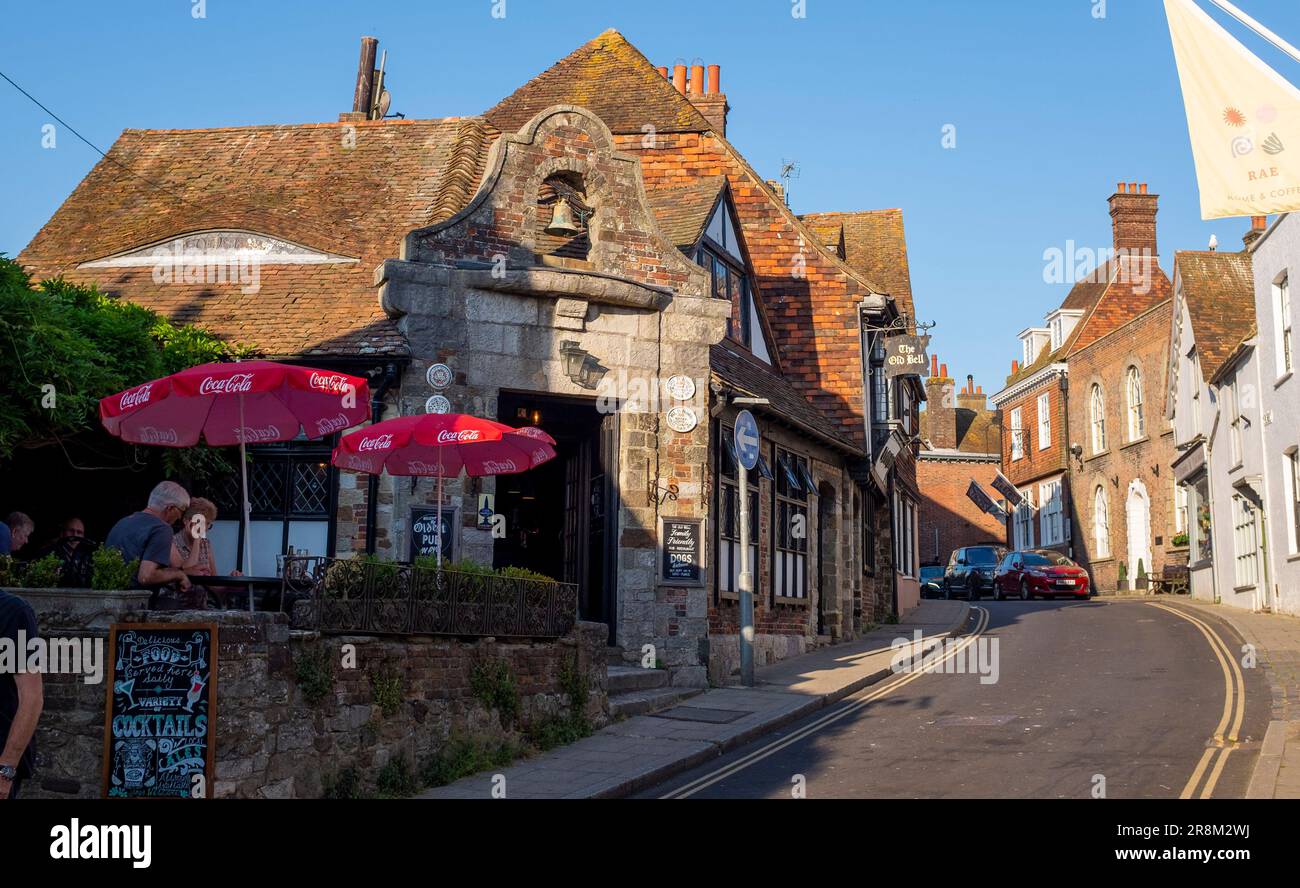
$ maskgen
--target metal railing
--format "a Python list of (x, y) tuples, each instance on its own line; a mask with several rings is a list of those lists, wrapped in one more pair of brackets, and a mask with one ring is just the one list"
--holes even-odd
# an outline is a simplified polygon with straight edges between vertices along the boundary
[(311, 556), (285, 558), (281, 596), (293, 615), (295, 627), (337, 634), (492, 636), (542, 638), (566, 636), (577, 620), (578, 590), (576, 584), (420, 566), (404, 563)]

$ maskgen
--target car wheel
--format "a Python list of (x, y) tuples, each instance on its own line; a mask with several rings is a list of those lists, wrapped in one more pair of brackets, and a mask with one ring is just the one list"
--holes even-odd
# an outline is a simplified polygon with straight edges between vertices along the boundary
[(1000, 585), (995, 579), (993, 589), (993, 597), (995, 601), (1002, 601), (1004, 598), (1004, 594)]
[(1021, 600), (1026, 601), (1031, 600), (1033, 596), (1032, 596), (1029, 585), (1027, 581), (1022, 580), (1020, 591), (1020, 596)]

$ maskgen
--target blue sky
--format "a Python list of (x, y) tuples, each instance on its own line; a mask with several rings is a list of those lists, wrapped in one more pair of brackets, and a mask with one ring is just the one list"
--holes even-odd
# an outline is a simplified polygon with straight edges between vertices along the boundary
[[(1175, 249), (1203, 249), (1213, 232), (1228, 250), (1239, 245), (1247, 220), (1202, 223), (1185, 119), (1162, 3), (1157, 0), (1106, 0), (1105, 18), (1094, 18), (1095, 0), (806, 0), (806, 19), (791, 16), (792, 0), (711, 0), (687, 4), (642, 0), (505, 0), (505, 18), (493, 18), (494, 0), (344, 3), (321, 0), (206, 0), (205, 19), (192, 17), (193, 0), (117, 0), (113, 3), (47, 1), (9, 5), (0, 39), (0, 68), (105, 151), (123, 128), (184, 128), (335, 120), (350, 104), (360, 35), (372, 34), (388, 52), (393, 109), (414, 118), (477, 114), (601, 30), (615, 26), (657, 64), (717, 62), (731, 104), (728, 136), (764, 175), (776, 176), (784, 159), (799, 163), (790, 198), (796, 212), (902, 207), (906, 220), (914, 292), (922, 318), (937, 321), (932, 348), (957, 377), (972, 373), (987, 391), (997, 390), (1019, 352), (1015, 334), (1061, 302), (1066, 287), (1043, 283), (1045, 249), (1102, 248), (1112, 243), (1106, 200), (1120, 180), (1148, 182), (1161, 199), (1159, 238), (1167, 272)], [(0, 252), (16, 255), (91, 168), (98, 155), (63, 130), (53, 151), (40, 145), (48, 115), (0, 81), (0, 169), (4, 170), (5, 209), (0, 216)], [(1237, 0), (1237, 4), (1292, 42), (1300, 42), (1300, 5), (1293, 0)], [(1210, 12), (1292, 82), (1300, 82), (1300, 67), (1212, 8)], [(945, 124), (956, 126), (957, 148), (946, 151), (940, 140)]]

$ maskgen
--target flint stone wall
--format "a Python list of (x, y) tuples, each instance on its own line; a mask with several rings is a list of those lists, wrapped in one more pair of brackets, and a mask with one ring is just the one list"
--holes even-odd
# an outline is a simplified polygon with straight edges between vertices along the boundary
[[(326, 636), (291, 629), (287, 614), (228, 611), (147, 611), (147, 593), (15, 589), (36, 611), (43, 637), (103, 639), (107, 659), (107, 628), (114, 622), (217, 622), (218, 650), (215, 798), (312, 798), (322, 796), (325, 781), (352, 766), (370, 789), (379, 770), (397, 755), (405, 757), (413, 772), (455, 735), (505, 736), (500, 714), (475, 697), (469, 681), (474, 665), (484, 658), (498, 658), (508, 663), (520, 693), (518, 730), (569, 712), (571, 702), (561, 688), (561, 673), (575, 658), (590, 687), (585, 713), (596, 728), (607, 723), (606, 625), (579, 622), (568, 636), (554, 641), (426, 637)], [(45, 675), (45, 707), (36, 734), (39, 774), (23, 788), (24, 797), (96, 797), (100, 796), (108, 663), (101, 683), (86, 684), (81, 675)], [(334, 681), (324, 699), (312, 705), (304, 698), (295, 664), (320, 645), (330, 649)], [(377, 700), (373, 676), (396, 677), (401, 695), (396, 713), (386, 716)], [(356, 645), (356, 668), (342, 669), (342, 645)]]

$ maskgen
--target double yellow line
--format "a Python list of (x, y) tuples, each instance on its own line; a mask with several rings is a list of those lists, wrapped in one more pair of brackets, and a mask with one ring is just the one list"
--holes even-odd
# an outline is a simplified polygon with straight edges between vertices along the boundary
[(1213, 628), (1203, 621), (1178, 608), (1153, 602), (1146, 602), (1151, 606), (1161, 609), (1193, 624), (1207, 639), (1223, 671), (1225, 682), (1224, 710), (1214, 734), (1207, 743), (1207, 747), (1180, 796), (1181, 800), (1193, 798), (1198, 785), (1206, 778), (1198, 798), (1210, 798), (1223, 771), (1230, 753), (1238, 745), (1238, 737), (1245, 713), (1244, 678), (1234, 653)]
[[(847, 717), (927, 673), (924, 669), (900, 675), (860, 697), (853, 695), (850, 704), (837, 711), (819, 718), (789, 735), (774, 741), (730, 763), (660, 797), (664, 799), (676, 799), (687, 798), (753, 765)], [(981, 607), (976, 607), (978, 621), (972, 633), (964, 637), (932, 665), (926, 664), (931, 669), (957, 656), (978, 639), (989, 623), (989, 612)], [(932, 638), (922, 640), (920, 653), (924, 652), (925, 642), (936, 640)]]

